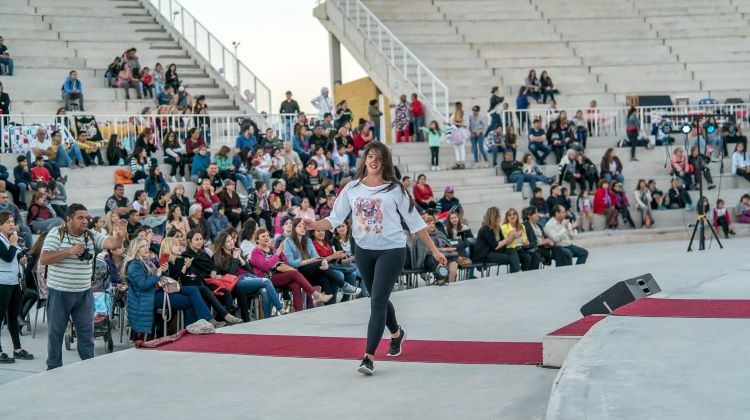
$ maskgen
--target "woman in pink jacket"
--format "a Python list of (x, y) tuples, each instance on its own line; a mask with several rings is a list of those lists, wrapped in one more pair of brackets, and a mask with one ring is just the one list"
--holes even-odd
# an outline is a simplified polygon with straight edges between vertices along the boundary
[(312, 296), (316, 306), (323, 304), (331, 300), (333, 296), (318, 292), (305, 278), (301, 273), (287, 264), (287, 260), (283, 250), (283, 243), (276, 250), (272, 245), (272, 239), (266, 229), (261, 228), (256, 231), (255, 238), (258, 246), (252, 250), (250, 261), (255, 275), (270, 278), (274, 286), (285, 288), (291, 292), (295, 311), (302, 311), (304, 299), (302, 292)]

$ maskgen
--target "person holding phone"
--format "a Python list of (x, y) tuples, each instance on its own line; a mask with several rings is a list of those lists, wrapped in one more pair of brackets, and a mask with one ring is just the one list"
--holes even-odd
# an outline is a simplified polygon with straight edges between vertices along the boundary
[(351, 213), (352, 233), (356, 243), (355, 261), (371, 298), (371, 310), (367, 333), (367, 345), (358, 370), (361, 374), (370, 375), (374, 374), (374, 355), (387, 325), (391, 338), (388, 356), (395, 357), (401, 355), (405, 334), (397, 321), (394, 307), (389, 298), (406, 260), (406, 236), (402, 227), (402, 220), (409, 229), (428, 249), (436, 261), (444, 266), (448, 260), (437, 248), (426, 231), (426, 224), (415, 209), (414, 201), (396, 175), (390, 150), (382, 142), (371, 142), (362, 150), (364, 158), (359, 162), (355, 176), (342, 190), (334, 203), (333, 210), (327, 218), (317, 221), (303, 221), (307, 230), (330, 230), (342, 224)]
[(0, 325), (6, 321), (13, 345), (12, 357), (5, 353), (0, 345), (0, 364), (14, 363), (16, 359), (25, 360), (33, 360), (33, 356), (21, 347), (18, 318), (20, 312), (23, 295), (19, 281), (20, 265), (26, 265), (27, 259), (19, 246), (19, 237), (15, 229), (14, 219), (12, 213), (5, 211), (0, 211)]

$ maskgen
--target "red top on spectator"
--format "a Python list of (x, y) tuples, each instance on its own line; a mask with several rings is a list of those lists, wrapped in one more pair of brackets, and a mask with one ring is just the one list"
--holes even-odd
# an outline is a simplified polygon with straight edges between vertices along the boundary
[(422, 103), (417, 99), (416, 99), (411, 102), (410, 107), (411, 112), (413, 117), (420, 117), (424, 116), (424, 111)]

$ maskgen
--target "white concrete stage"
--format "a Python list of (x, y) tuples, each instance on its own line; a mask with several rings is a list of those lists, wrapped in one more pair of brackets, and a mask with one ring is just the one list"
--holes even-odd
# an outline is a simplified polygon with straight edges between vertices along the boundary
[[(364, 377), (356, 372), (357, 361), (137, 350), (130, 349), (83, 362), (70, 363), (72, 352), (65, 353), (67, 365), (53, 372), (44, 372), (9, 382), (1, 380), (6, 371), (0, 369), (2, 403), (1, 419), (79, 419), (103, 415), (113, 419), (128, 418), (233, 418), (419, 419), (544, 419), (557, 370), (528, 366), (390, 362), (378, 359), (374, 377)], [(750, 298), (750, 285), (737, 269), (746, 264), (750, 239), (725, 240), (725, 249), (688, 254), (682, 241), (594, 248), (586, 265), (467, 281), (447, 287), (425, 287), (393, 294), (398, 316), (410, 339), (503, 342), (540, 342), (546, 334), (580, 318), (579, 306), (618, 281), (651, 271), (663, 290), (661, 298), (676, 294), (711, 297)], [(347, 337), (364, 337), (369, 301), (362, 300), (218, 330), (223, 334), (242, 333)], [(619, 364), (613, 364), (590, 381), (620, 380)], [(709, 366), (712, 360), (696, 359), (681, 374), (699, 373), (695, 366)], [(631, 387), (638, 388), (640, 379), (649, 388), (651, 376), (631, 375)], [(560, 398), (559, 411), (577, 394), (574, 388)], [(659, 395), (678, 393), (683, 382), (675, 381), (671, 391), (661, 387)], [(732, 343), (718, 331), (713, 337), (713, 344)], [(573, 407), (591, 402), (584, 395), (569, 404)], [(686, 350), (691, 339), (684, 335), (686, 342), (676, 340), (674, 345)], [(616, 418), (662, 418), (634, 414)], [(592, 335), (611, 322), (607, 319), (594, 328)], [(647, 346), (641, 337), (630, 347)], [(670, 342), (669, 332), (660, 332), (662, 340)], [(744, 374), (742, 365), (735, 366), (737, 376)], [(3, 332), (3, 344), (9, 345), (9, 337)], [(685, 362), (692, 358), (684, 352)], [(612, 417), (589, 415), (601, 419)]]

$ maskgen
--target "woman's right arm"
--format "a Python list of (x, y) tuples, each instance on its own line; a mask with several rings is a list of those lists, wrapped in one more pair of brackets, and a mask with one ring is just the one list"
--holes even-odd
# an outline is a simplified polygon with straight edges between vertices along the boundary
[(267, 259), (261, 249), (256, 247), (252, 252), (250, 258), (250, 262), (252, 266), (261, 271), (265, 273), (271, 270), (276, 264), (280, 262), (280, 256), (274, 255)]

